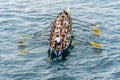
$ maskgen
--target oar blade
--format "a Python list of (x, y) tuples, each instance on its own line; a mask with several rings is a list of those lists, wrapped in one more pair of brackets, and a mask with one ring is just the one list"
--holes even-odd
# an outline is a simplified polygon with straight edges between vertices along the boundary
[(42, 37), (46, 35), (47, 34), (42, 33), (40, 36)]
[(27, 36), (22, 36), (22, 39), (27, 40), (28, 40), (29, 37)]
[(92, 31), (93, 29), (93, 34), (98, 35), (102, 34), (101, 33), (101, 30), (97, 28), (93, 28)]
[(21, 51), (22, 54), (26, 54), (27, 52), (28, 51), (24, 49), (22, 50)]
[(94, 42), (92, 41), (89, 43), (96, 48), (102, 49), (102, 45)]
[(18, 40), (18, 44), (25, 44), (25, 41), (23, 40), (19, 41)]
[(92, 26), (97, 26), (97, 24), (92, 24)]
[(48, 56), (48, 62), (52, 61), (51, 60), (50, 56), (49, 58)]

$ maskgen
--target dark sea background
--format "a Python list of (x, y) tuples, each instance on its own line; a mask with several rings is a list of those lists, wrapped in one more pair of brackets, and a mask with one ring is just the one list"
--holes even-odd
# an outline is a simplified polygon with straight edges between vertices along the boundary
[[(0, 80), (120, 80), (120, 0), (0, 0)], [(31, 39), (31, 36), (28, 34), (32, 34), (38, 32), (38, 34), (42, 33), (40, 31), (43, 30), (49, 26), (50, 24), (55, 18), (62, 10), (68, 8), (66, 7), (70, 7), (71, 11), (71, 17), (75, 19), (80, 19), (78, 20), (86, 21), (92, 23), (96, 23), (98, 28), (101, 29), (101, 34), (99, 37), (93, 35), (92, 30), (93, 26), (84, 27), (74, 23), (81, 23), (74, 20), (72, 21), (74, 22), (73, 27), (73, 31), (75, 38), (74, 43), (75, 41), (75, 46), (70, 55), (68, 56), (66, 61), (62, 62), (55, 62), (51, 63), (47, 62), (47, 56), (48, 52), (47, 51), (49, 47), (47, 44), (49, 36), (44, 36), (42, 37), (38, 36), (34, 39)], [(29, 37), (25, 45), (26, 49), (29, 53), (23, 54), (21, 53), (18, 47), (17, 41), (18, 42), (21, 38), (23, 36), (27, 36)], [(96, 49), (88, 43), (90, 42), (88, 41), (94, 41), (98, 43), (103, 45), (103, 49), (101, 50)], [(43, 33), (48, 33), (49, 29), (46, 29)], [(36, 48), (31, 50), (29, 49), (36, 47), (38, 47)], [(87, 31), (83, 29), (87, 29), (89, 31)]]

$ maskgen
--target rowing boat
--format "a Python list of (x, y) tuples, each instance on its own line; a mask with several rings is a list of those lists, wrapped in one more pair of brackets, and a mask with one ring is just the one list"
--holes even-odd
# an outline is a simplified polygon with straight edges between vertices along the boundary
[(74, 46), (73, 37), (74, 39), (72, 31), (72, 20), (68, 11), (63, 10), (63, 11), (58, 14), (58, 15), (54, 20), (51, 26), (49, 27), (51, 27), (50, 32), (49, 45), (48, 54), (48, 58), (49, 60), (60, 59), (65, 60), (68, 54), (70, 53)]
[[(54, 20), (50, 25), (51, 26), (49, 26), (43, 30), (41, 30), (37, 32), (32, 34), (32, 37), (30, 33), (29, 36), (28, 36), (23, 36), (21, 40), (19, 41), (18, 42), (18, 46), (20, 50), (23, 54), (28, 53), (28, 51), (30, 51), (39, 47), (41, 47), (41, 45), (40, 45), (36, 47), (31, 48), (27, 50), (26, 49), (26, 42), (28, 41), (28, 37), (32, 40), (34, 39), (34, 40), (38, 38), (35, 38), (39, 36), (42, 37), (47, 35), (42, 32), (45, 31), (49, 29), (50, 29), (50, 35), (48, 40), (49, 40), (48, 58), (48, 61), (53, 61), (55, 58), (55, 60), (58, 59), (56, 60), (60, 59), (65, 60), (67, 56), (71, 51), (74, 47), (74, 43), (75, 44), (73, 40), (74, 38), (74, 36), (72, 30), (72, 20), (75, 20), (81, 23), (77, 24), (79, 23), (76, 24), (81, 25), (80, 27), (87, 27), (86, 25), (80, 24), (82, 23), (93, 26), (95, 27), (92, 29), (93, 33), (94, 34), (98, 36), (100, 35), (101, 31), (100, 29), (96, 28), (96, 24), (90, 23), (86, 21), (83, 21), (76, 19), (71, 18), (69, 12), (70, 14), (70, 10), (69, 7), (66, 11), (64, 10), (58, 14)], [(86, 42), (92, 45), (95, 49), (99, 49), (101, 51), (103, 46), (102, 45), (92, 41), (86, 40), (82, 40), (85, 44)], [(89, 31), (87, 28), (86, 31)], [(36, 41), (38, 41), (37, 39)]]

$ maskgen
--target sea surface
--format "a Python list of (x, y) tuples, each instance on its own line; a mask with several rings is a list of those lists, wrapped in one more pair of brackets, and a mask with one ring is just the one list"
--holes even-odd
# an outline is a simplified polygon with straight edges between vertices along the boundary
[[(0, 0), (0, 80), (120, 80), (120, 0)], [(47, 44), (48, 44), (49, 32), (50, 29), (48, 29), (50, 24), (61, 11), (67, 8), (68, 7), (69, 7), (71, 16), (73, 19), (77, 19), (83, 21), (85, 21), (85, 23), (74, 20), (73, 21), (73, 33), (75, 37), (74, 42), (75, 42), (75, 46), (73, 50), (71, 52), (66, 61), (62, 62), (57, 62), (49, 63), (47, 60), (47, 56), (48, 52), (47, 51), (49, 47)], [(87, 24), (87, 22), (92, 23), (96, 23), (97, 25), (96, 27), (100, 29), (101, 31), (101, 35), (99, 36), (95, 36), (92, 32), (92, 28), (95, 26), (91, 26)], [(22, 54), (18, 46), (18, 41), (24, 38), (26, 42), (25, 42), (23, 47), (27, 50), (27, 54)], [(102, 44), (103, 48), (101, 49), (97, 49), (93, 47), (93, 46), (88, 43), (91, 41), (93, 41), (99, 44)], [(43, 36), (39, 36), (41, 33), (48, 34)], [(31, 35), (34, 34), (34, 36)]]

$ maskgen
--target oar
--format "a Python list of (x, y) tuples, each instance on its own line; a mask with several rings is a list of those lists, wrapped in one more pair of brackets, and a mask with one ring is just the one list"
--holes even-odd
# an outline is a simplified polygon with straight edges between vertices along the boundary
[[(100, 35), (101, 32), (99, 28), (94, 27), (92, 30), (95, 35)], [(76, 19), (71, 18), (74, 20), (81, 22), (86, 23), (92, 26), (96, 26), (98, 24), (94, 24), (89, 22)], [(89, 27), (87, 26), (81, 25), (81, 26), (85, 27)]]
[(38, 32), (33, 33), (33, 35), (35, 35), (39, 32), (46, 31), (48, 29), (50, 28), (48, 27), (52, 27), (50, 26), (54, 23), (53, 22), (47, 27), (43, 29), (45, 30), (36, 31)]
[[(28, 34), (28, 35), (21, 37), (23, 38), (21, 39), (25, 41), (20, 41), (17, 43), (26, 43), (24, 42), (28, 40), (27, 39), (31, 36), (38, 35), (36, 34), (40, 32), (41, 32), (39, 36), (43, 37), (44, 36), (45, 36), (43, 32), (44, 31), (47, 29), (49, 29), (49, 27), (53, 24), (51, 23), (48, 27), (43, 30), (38, 31), (32, 34)], [(37, 37), (38, 36), (36, 36), (36, 37)]]
[(16, 43), (19, 45), (25, 44), (28, 39), (28, 36), (22, 36), (22, 38)]
[(25, 49), (21, 50), (22, 55), (23, 54), (26, 54), (28, 52), (26, 51), (28, 50)]
[[(79, 40), (85, 43), (89, 43), (90, 44), (94, 47), (100, 49), (102, 49), (104, 47), (100, 44), (95, 42), (82, 39), (83, 40)], [(81, 38), (79, 37), (78, 37), (79, 39)], [(79, 41), (78, 39), (77, 41)]]
[(51, 60), (52, 49), (50, 49), (49, 52), (48, 58), (48, 62), (52, 61)]
[(40, 47), (44, 44), (37, 46), (33, 48), (26, 50), (27, 49), (22, 49), (21, 52), (23, 54), (25, 54), (34, 49), (35, 49)]
[(97, 48), (102, 49), (102, 45), (92, 41), (90, 41), (90, 43), (93, 47)]
[(41, 37), (48, 36), (49, 34), (42, 33), (40, 36)]
[[(18, 44), (17, 42), (19, 48), (20, 47), (23, 45), (24, 47), (21, 51), (21, 53), (25, 54), (26, 53), (31, 50), (35, 49), (36, 48), (41, 46), (38, 46), (34, 48), (32, 48), (28, 50), (25, 49), (25, 45), (28, 39), (28, 36), (23, 36), (23, 40), (22, 38), (19, 42), (18, 40)], [(47, 35), (43, 33), (39, 36), (42, 37)], [(33, 42), (32, 39), (31, 42)]]
[[(30, 41), (29, 37), (30, 39), (30, 35), (28, 36), (23, 36), (21, 40), (17, 42), (19, 43), (17, 44), (25, 44), (29, 39)], [(31, 36), (31, 39), (33, 37), (35, 39), (34, 37), (39, 37), (37, 38), (42, 37), (50, 35), (48, 34), (42, 33), (42, 34), (35, 36)]]
[(21, 40), (17, 42), (19, 43), (17, 44), (24, 44), (26, 42), (22, 40)]
[[(101, 30), (95, 27), (93, 28), (92, 29), (93, 34), (98, 35), (102, 34), (101, 33)], [(87, 26), (79, 23), (75, 23), (73, 24), (77, 24), (83, 27), (89, 27)], [(89, 30), (87, 29), (83, 29), (87, 31)]]
[(92, 26), (96, 26), (98, 24), (94, 24), (89, 22), (76, 19), (72, 18), (74, 20), (81, 22), (86, 23)]
[(102, 45), (92, 41), (88, 41), (90, 42), (86, 42), (92, 45), (94, 47), (100, 49), (102, 49)]

